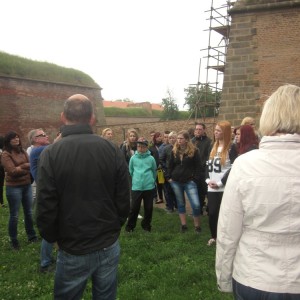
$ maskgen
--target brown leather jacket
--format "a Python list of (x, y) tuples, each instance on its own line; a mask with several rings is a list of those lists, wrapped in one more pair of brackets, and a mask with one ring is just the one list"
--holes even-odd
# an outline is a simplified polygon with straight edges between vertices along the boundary
[(29, 159), (25, 150), (19, 153), (13, 150), (12, 152), (4, 151), (1, 156), (1, 163), (4, 168), (5, 172), (5, 181), (7, 186), (14, 186), (31, 184), (30, 167)]

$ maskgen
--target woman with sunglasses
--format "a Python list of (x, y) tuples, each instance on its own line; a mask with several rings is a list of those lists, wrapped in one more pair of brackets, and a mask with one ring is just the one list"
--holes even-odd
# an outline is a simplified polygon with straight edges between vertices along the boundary
[(11, 131), (4, 136), (4, 150), (1, 157), (1, 164), (3, 165), (5, 172), (6, 195), (9, 207), (10, 214), (8, 227), (11, 245), (14, 250), (19, 250), (20, 246), (17, 237), (18, 233), (17, 229), (18, 225), (18, 217), (20, 205), (22, 204), (24, 214), (25, 228), (29, 242), (37, 242), (37, 237), (33, 226), (32, 213), (32, 193), (31, 186), (30, 165), (28, 156), (26, 152), (23, 148), (18, 133)]

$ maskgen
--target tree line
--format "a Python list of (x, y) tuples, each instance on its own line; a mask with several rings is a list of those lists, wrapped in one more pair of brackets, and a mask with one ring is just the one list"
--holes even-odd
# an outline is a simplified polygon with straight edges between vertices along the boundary
[[(190, 86), (184, 89), (184, 91), (186, 94), (184, 106), (187, 106), (191, 118), (214, 117), (218, 115), (220, 103), (221, 95), (221, 91), (215, 91), (207, 84), (202, 84), (195, 86)], [(173, 96), (171, 91), (167, 89), (167, 97), (162, 99), (163, 113), (163, 119), (168, 120), (173, 120), (179, 118), (179, 108), (174, 97)]]

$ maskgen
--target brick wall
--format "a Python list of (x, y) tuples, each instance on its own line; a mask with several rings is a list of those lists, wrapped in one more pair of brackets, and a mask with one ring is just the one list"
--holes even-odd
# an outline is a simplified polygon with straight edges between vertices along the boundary
[(75, 86), (68, 84), (57, 83), (19, 78), (15, 78), (4, 76), (0, 76), (0, 135), (5, 135), (8, 131), (13, 130), (19, 133), (21, 137), (24, 146), (28, 146), (27, 134), (31, 129), (38, 128), (43, 128), (49, 135), (51, 140), (55, 137), (58, 130), (62, 124), (60, 120), (60, 114), (63, 109), (63, 104), (66, 99), (72, 95), (78, 93), (83, 94), (93, 101), (97, 121), (96, 125), (101, 125), (106, 124), (102, 103), (101, 89), (94, 88), (83, 86)]
[[(181, 130), (187, 130), (195, 127), (195, 120), (184, 120), (178, 121), (160, 121), (150, 122), (140, 121), (139, 123), (133, 122), (134, 123), (115, 124), (111, 124), (107, 123), (107, 125), (103, 126), (97, 126), (96, 130), (97, 134), (101, 135), (103, 129), (107, 127), (112, 128), (114, 135), (114, 142), (119, 145), (123, 142), (126, 137), (127, 130), (131, 128), (135, 128), (138, 132), (139, 136), (142, 136), (149, 140), (150, 138), (150, 131), (154, 130), (154, 131), (163, 133), (166, 130), (179, 132)], [(200, 119), (196, 122), (204, 122), (207, 127), (207, 136), (208, 134), (212, 139), (215, 119), (210, 119), (200, 120)]]
[(231, 11), (232, 20), (231, 24), (229, 42), (227, 53), (222, 95), (219, 119), (225, 119), (230, 121), (234, 125), (238, 125), (245, 116), (252, 116), (258, 121), (260, 116), (262, 105), (267, 98), (280, 86), (286, 83), (300, 85), (300, 60), (299, 55), (300, 35), (298, 34), (300, 27), (300, 0), (286, 1), (271, 0), (269, 1), (254, 0), (252, 1), (238, 1)]
[[(94, 132), (101, 135), (103, 129), (107, 127), (112, 128), (114, 133), (114, 141), (119, 145), (124, 141), (126, 133), (129, 128), (134, 128), (138, 131), (139, 135), (149, 139), (151, 129), (162, 133), (166, 130), (174, 131), (187, 130), (190, 128), (194, 128), (195, 120), (171, 121), (161, 121), (157, 118), (131, 118), (111, 117), (105, 118), (103, 109), (101, 91), (102, 90), (94, 88), (34, 80), (19, 78), (15, 78), (4, 76), (0, 76), (0, 135), (5, 135), (8, 131), (13, 130), (19, 133), (24, 147), (28, 147), (27, 135), (30, 130), (36, 128), (42, 128), (49, 134), (51, 142), (54, 139), (59, 128), (62, 124), (60, 120), (60, 115), (63, 109), (63, 102), (70, 96), (77, 93), (83, 94), (93, 101), (94, 107), (96, 112), (97, 122), (94, 128)], [(207, 126), (207, 133), (212, 138), (213, 127), (215, 120), (211, 119), (202, 120), (199, 118), (198, 122), (204, 122)]]

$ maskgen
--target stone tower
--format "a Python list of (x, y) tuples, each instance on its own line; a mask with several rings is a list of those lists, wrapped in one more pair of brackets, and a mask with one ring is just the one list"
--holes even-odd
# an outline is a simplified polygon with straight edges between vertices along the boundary
[(258, 124), (262, 106), (265, 100), (280, 86), (287, 83), (300, 85), (300, 6), (300, 0), (238, 0), (230, 11), (231, 19), (231, 24), (227, 52), (220, 111), (218, 119), (221, 120), (225, 119), (230, 121), (234, 126), (239, 125), (242, 119), (246, 116), (251, 116), (255, 118)]

